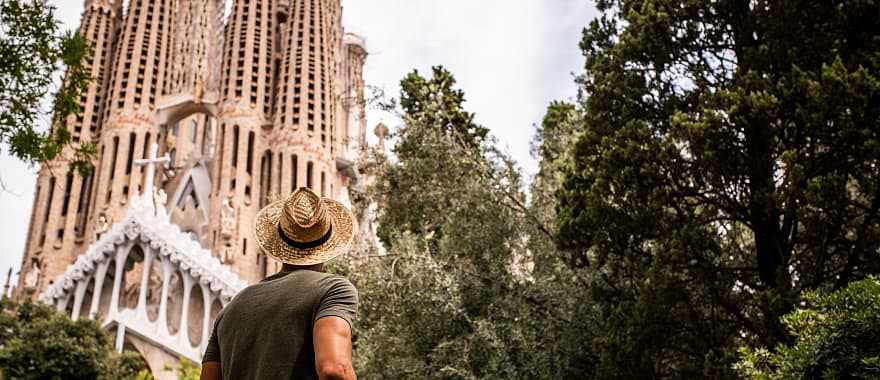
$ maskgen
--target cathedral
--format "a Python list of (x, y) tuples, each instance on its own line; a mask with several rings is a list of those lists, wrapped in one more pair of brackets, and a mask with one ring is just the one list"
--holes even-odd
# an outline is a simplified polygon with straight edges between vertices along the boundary
[[(164, 367), (184, 359), (199, 361), (216, 314), (237, 291), (272, 274), (281, 266), (258, 251), (251, 224), (262, 206), (303, 186), (352, 206), (349, 193), (363, 187), (366, 180), (357, 163), (367, 147), (363, 71), (367, 52), (363, 38), (343, 31), (341, 0), (232, 0), (230, 11), (226, 0), (86, 0), (79, 32), (94, 46), (86, 64), (94, 78), (81, 98), (82, 112), (63, 121), (76, 144), (91, 143), (97, 148), (92, 174), (85, 178), (68, 170), (69, 153), (40, 168), (23, 262), (14, 296), (43, 300), (75, 318), (94, 318), (116, 337), (117, 348), (140, 352), (157, 378), (174, 378)], [(361, 218), (360, 239), (374, 241), (370, 210), (354, 211)], [(388, 132), (380, 126), (376, 131), (381, 140)]]

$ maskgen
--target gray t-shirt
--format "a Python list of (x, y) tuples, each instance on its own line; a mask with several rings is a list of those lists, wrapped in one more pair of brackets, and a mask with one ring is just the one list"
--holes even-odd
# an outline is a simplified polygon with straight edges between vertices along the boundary
[(356, 289), (348, 280), (341, 276), (307, 270), (294, 270), (281, 272), (243, 290), (219, 313), (202, 362), (221, 362), (223, 379), (318, 379), (316, 372), (312, 334), (314, 323), (322, 317), (336, 316), (345, 320), (351, 325), (356, 316), (358, 300)]

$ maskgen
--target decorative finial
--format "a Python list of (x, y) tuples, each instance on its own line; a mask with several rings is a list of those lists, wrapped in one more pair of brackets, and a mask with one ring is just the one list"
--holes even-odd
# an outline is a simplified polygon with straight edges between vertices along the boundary
[(379, 148), (380, 152), (385, 152), (385, 141), (390, 133), (389, 128), (385, 124), (380, 122), (374, 129), (374, 133), (379, 139)]
[(7, 298), (9, 295), (9, 293), (11, 285), (11, 279), (13, 271), (13, 267), (10, 267), (8, 271), (7, 276), (4, 287), (3, 294), (2, 298)]

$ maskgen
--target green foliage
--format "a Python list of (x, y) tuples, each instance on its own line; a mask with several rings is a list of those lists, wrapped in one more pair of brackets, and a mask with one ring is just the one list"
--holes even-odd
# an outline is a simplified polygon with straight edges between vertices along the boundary
[[(177, 375), (177, 380), (199, 380), (202, 375), (202, 368), (192, 361), (185, 359), (181, 359), (176, 365), (165, 365), (164, 371), (172, 372)], [(155, 380), (155, 376), (146, 368), (138, 372), (136, 380)]]
[(176, 368), (178, 380), (199, 380), (201, 372), (201, 367), (195, 363), (186, 359), (182, 359)]
[(126, 354), (120, 355), (114, 352), (110, 339), (104, 330), (94, 320), (79, 320), (75, 322), (47, 305), (29, 303), (17, 304), (4, 298), (0, 303), (0, 372), (0, 378), (25, 379), (104, 379), (108, 380), (135, 379), (138, 372), (145, 365), (137, 354)]
[[(165, 366), (164, 370), (174, 372), (176, 375), (178, 380), (199, 380), (201, 376), (201, 368), (195, 363), (186, 359), (181, 359), (176, 366), (168, 365)], [(146, 368), (137, 374), (137, 380), (154, 380), (155, 378)]]
[(811, 292), (805, 296), (806, 306), (782, 318), (794, 340), (791, 345), (780, 345), (772, 352), (763, 348), (741, 348), (743, 359), (735, 366), (743, 377), (753, 379), (850, 379), (855, 378), (880, 379), (880, 346), (876, 343), (880, 334), (880, 278), (871, 278), (850, 284), (847, 288), (826, 294), (819, 292)]
[[(407, 231), (443, 234), (439, 227), (447, 222), (445, 211), (455, 207), (454, 203), (475, 201), (467, 198), (474, 186), (481, 186), (480, 180), (490, 175), (488, 162), (482, 155), (480, 145), (487, 133), (486, 129), (473, 123), (473, 115), (461, 109), (464, 98), (463, 92), (452, 87), (456, 83), (451, 74), (441, 67), (434, 67), (434, 78), (424, 79), (415, 71), (409, 74), (401, 83), (401, 102), (403, 120), (412, 127), (395, 131), (396, 142), (393, 149), (399, 164), (379, 167), (384, 180), (380, 182), (377, 192), (388, 196), (381, 197), (383, 212), (379, 221), (379, 236), (387, 243), (392, 243), (394, 235)], [(455, 186), (459, 179), (465, 179), (459, 185)]]
[[(805, 290), (839, 288), (880, 271), (880, 260), (873, 254), (880, 245), (880, 123), (880, 25), (876, 22), (880, 4), (874, 1), (604, 0), (597, 3), (602, 14), (585, 29), (582, 45), (587, 65), (579, 81), (583, 95), (568, 123), (574, 123), (575, 137), (561, 159), (553, 146), (546, 152), (549, 170), (562, 178), (553, 215), (556, 239), (572, 269), (590, 288), (589, 302), (596, 308), (597, 337), (592, 343), (599, 357), (598, 378), (734, 378), (730, 369), (739, 346), (755, 344), (771, 348), (789, 337), (779, 318), (791, 311)], [(559, 107), (553, 106), (547, 118), (558, 119)]]
[[(61, 32), (59, 23), (54, 16), (55, 9), (44, 0), (0, 0), (0, 143), (8, 144), (10, 151), (15, 157), (30, 163), (43, 163), (55, 158), (72, 142), (71, 134), (65, 125), (66, 116), (81, 113), (80, 97), (86, 90), (91, 78), (88, 69), (83, 63), (91, 53), (91, 45), (78, 34)], [(55, 85), (54, 75), (62, 68), (66, 68), (66, 75), (54, 97), (50, 132), (42, 132), (38, 128), (46, 116), (40, 104)], [(91, 169), (90, 159), (94, 154), (94, 148), (90, 143), (73, 146), (71, 168), (86, 176)]]
[[(369, 192), (370, 198), (379, 202), (383, 242), (390, 248), (387, 256), (354, 259), (351, 263), (337, 264), (336, 271), (347, 274), (359, 289), (361, 307), (356, 328), (355, 353), (357, 374), (366, 378), (516, 379), (577, 378), (588, 372), (592, 362), (589, 348), (580, 344), (591, 330), (589, 315), (579, 315), (590, 307), (566, 296), (580, 291), (564, 266), (547, 265), (540, 271), (534, 269), (530, 247), (553, 245), (527, 205), (519, 174), (509, 158), (499, 152), (489, 136), (469, 140), (455, 124), (438, 123), (438, 114), (466, 114), (459, 108), (464, 95), (450, 87), (443, 92), (456, 93), (459, 100), (452, 109), (442, 97), (426, 96), (417, 110), (404, 106), (401, 115), (406, 124), (396, 132), (395, 161), (379, 159), (376, 185)], [(403, 98), (430, 92), (431, 81), (414, 80), (410, 74)], [(444, 83), (454, 83), (450, 74), (441, 68), (435, 68), (435, 78), (440, 77)]]
[(463, 91), (454, 88), (456, 82), (452, 74), (441, 66), (432, 67), (433, 76), (429, 79), (422, 77), (416, 69), (401, 81), (401, 94), (400, 105), (404, 113), (410, 122), (441, 129), (452, 134), (458, 143), (467, 147), (477, 147), (487, 136), (488, 130), (473, 121), (474, 115), (464, 110), (463, 105), (465, 101)]

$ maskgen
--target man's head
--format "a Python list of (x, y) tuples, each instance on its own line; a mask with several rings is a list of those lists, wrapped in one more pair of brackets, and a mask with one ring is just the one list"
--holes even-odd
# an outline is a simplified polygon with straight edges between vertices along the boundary
[(297, 267), (309, 267), (324, 263), (346, 252), (350, 249), (354, 233), (357, 229), (354, 216), (343, 204), (328, 198), (322, 198), (307, 188), (300, 188), (285, 199), (271, 204), (260, 211), (255, 222), (255, 234), (259, 245), (264, 253), (288, 266)]

